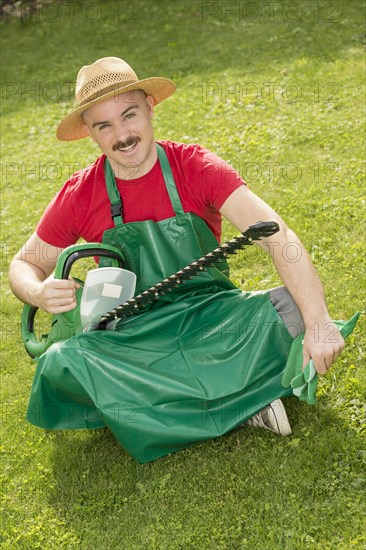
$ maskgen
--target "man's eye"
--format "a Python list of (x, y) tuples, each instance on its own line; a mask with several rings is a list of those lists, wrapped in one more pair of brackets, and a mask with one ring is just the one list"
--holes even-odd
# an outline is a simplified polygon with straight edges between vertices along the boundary
[(135, 117), (135, 113), (131, 113), (127, 114), (125, 118), (128, 119)]
[(100, 126), (99, 125), (99, 130), (102, 130), (110, 126), (108, 125), (110, 124), (104, 124)]

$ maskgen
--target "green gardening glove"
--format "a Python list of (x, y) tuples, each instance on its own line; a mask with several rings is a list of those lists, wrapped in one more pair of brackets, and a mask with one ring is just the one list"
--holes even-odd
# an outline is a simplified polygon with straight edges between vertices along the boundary
[[(318, 376), (312, 359), (302, 370), (303, 354), (302, 356), (304, 332), (294, 339), (282, 378), (282, 384), (284, 388), (292, 387), (295, 396), (309, 404), (316, 404), (316, 392), (318, 380)], [(351, 334), (361, 313), (357, 312), (349, 321), (333, 321), (344, 339)]]

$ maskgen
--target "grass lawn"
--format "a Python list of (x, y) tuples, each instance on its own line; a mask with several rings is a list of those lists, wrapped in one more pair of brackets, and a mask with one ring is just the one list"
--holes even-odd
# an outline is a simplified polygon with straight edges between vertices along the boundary
[[(2, 23), (2, 111), (1, 134), (2, 166), (2, 375), (2, 504), (1, 549), (180, 549), (298, 549), (345, 550), (366, 548), (366, 484), (364, 314), (331, 372), (319, 382), (317, 405), (310, 407), (295, 399), (285, 400), (294, 435), (282, 440), (266, 431), (246, 428), (145, 465), (137, 465), (117, 443), (108, 430), (47, 433), (27, 423), (24, 417), (36, 364), (26, 355), (20, 339), (20, 305), (6, 285), (9, 260), (33, 230), (47, 203), (69, 175), (93, 161), (99, 152), (91, 141), (57, 142), (54, 132), (59, 119), (71, 109), (75, 77), (79, 67), (111, 54), (128, 60), (141, 78), (156, 75), (175, 79), (178, 91), (155, 111), (156, 138), (201, 143), (232, 164), (248, 182), (251, 188), (278, 211), (304, 242), (323, 281), (332, 318), (345, 319), (364, 308), (365, 291), (364, 80), (365, 4), (360, 0), (203, 2), (194, 0), (145, 0), (107, 2), (47, 2), (36, 13)], [(268, 257), (254, 247), (231, 259), (232, 279), (248, 290), (270, 288), (281, 283)], [(226, 223), (222, 234), (226, 240), (238, 232)]]

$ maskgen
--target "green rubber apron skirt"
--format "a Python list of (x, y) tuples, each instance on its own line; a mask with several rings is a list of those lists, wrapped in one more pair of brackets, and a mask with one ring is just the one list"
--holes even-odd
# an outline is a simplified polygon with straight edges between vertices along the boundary
[[(69, 429), (109, 427), (120, 444), (139, 462), (147, 462), (201, 441), (217, 437), (238, 426), (276, 398), (292, 394), (292, 388), (283, 388), (281, 380), (293, 340), (269, 298), (269, 292), (243, 292), (229, 280), (227, 262), (222, 262), (158, 300), (149, 309), (117, 323), (115, 330), (87, 332), (51, 346), (39, 359), (26, 418), (32, 423), (47, 429)], [(109, 161), (105, 165), (106, 183), (116, 226), (103, 234), (103, 242), (119, 247), (126, 260), (126, 268), (136, 272), (138, 282), (136, 292), (141, 292), (216, 247), (217, 241), (204, 221), (192, 213), (184, 213), (165, 152), (157, 145), (160, 163), (175, 216), (159, 222), (148, 221), (123, 224), (121, 202)]]

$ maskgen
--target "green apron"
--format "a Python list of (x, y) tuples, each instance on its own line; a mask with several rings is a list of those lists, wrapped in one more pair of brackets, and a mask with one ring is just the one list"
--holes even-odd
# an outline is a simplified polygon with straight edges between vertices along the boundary
[[(240, 425), (276, 398), (292, 395), (292, 388), (283, 388), (281, 380), (293, 340), (269, 298), (269, 292), (243, 292), (229, 280), (227, 262), (222, 262), (164, 296), (144, 311), (118, 323), (113, 331), (88, 332), (54, 344), (40, 357), (32, 389), (27, 415), (29, 422), (47, 429), (68, 429), (109, 427), (121, 445), (141, 464), (201, 441), (217, 437)], [(175, 216), (158, 222), (148, 221), (123, 224), (121, 201), (109, 162), (105, 166), (106, 183), (116, 227), (104, 232), (103, 242), (118, 247), (126, 258), (126, 268), (137, 273), (137, 294), (217, 247), (217, 241), (204, 221), (193, 213), (184, 213), (165, 152), (161, 146), (157, 145), (160, 164)]]

